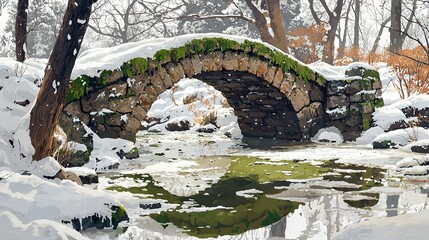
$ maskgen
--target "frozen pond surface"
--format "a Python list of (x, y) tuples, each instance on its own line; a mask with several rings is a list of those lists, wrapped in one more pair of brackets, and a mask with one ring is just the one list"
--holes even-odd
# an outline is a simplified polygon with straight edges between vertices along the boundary
[[(235, 239), (332, 239), (335, 234), (351, 224), (372, 218), (387, 217), (418, 212), (427, 208), (429, 188), (429, 184), (411, 182), (394, 176), (394, 165), (403, 158), (416, 155), (398, 150), (374, 150), (368, 146), (348, 144), (308, 144), (291, 145), (285, 142), (262, 139), (231, 140), (223, 136), (195, 134), (145, 134), (139, 137), (140, 158), (133, 160), (124, 160), (118, 169), (100, 175), (100, 183), (96, 187), (110, 190), (118, 198), (127, 210), (131, 220), (123, 226), (128, 227), (127, 234), (121, 235), (121, 239), (183, 239), (206, 238)], [(83, 233), (92, 238), (115, 238), (120, 232), (103, 232), (97, 231)]]

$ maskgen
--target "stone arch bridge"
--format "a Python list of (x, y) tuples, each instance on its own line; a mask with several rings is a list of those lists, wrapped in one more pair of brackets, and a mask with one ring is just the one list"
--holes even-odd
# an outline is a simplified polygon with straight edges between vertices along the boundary
[(296, 141), (308, 140), (324, 127), (335, 126), (340, 130), (346, 140), (353, 140), (372, 124), (371, 114), (377, 106), (382, 105), (379, 76), (376, 71), (358, 66), (349, 68), (344, 77), (328, 80), (321, 74), (288, 56), (261, 43), (248, 40), (240, 42), (223, 38), (202, 38), (192, 40), (180, 47), (160, 50), (150, 58), (135, 58), (124, 63), (120, 68), (113, 70), (101, 70), (99, 77), (82, 76), (72, 81), (67, 96), (67, 103), (63, 110), (61, 125), (71, 140), (82, 142), (83, 130), (81, 123), (86, 124), (101, 137), (120, 138), (135, 140), (135, 134), (140, 130), (140, 123), (153, 103), (160, 94), (177, 82), (186, 77), (196, 78), (212, 86), (223, 93), (238, 118), (239, 125), (244, 136), (279, 138)]

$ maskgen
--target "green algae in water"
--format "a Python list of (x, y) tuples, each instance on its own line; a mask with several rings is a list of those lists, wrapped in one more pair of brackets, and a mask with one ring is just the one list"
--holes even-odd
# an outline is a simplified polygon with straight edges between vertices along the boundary
[(238, 156), (233, 160), (229, 169), (226, 175), (228, 177), (245, 177), (245, 176), (257, 179), (260, 182), (264, 182), (281, 181), (293, 179), (308, 179), (320, 177), (322, 173), (327, 173), (330, 169), (327, 167), (316, 166), (308, 162), (295, 162), (290, 160), (278, 161), (273, 161), (261, 159), (256, 157)]

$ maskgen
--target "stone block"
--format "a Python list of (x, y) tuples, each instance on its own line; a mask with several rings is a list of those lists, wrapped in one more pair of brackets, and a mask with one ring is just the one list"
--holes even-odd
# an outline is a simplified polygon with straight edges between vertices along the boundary
[(362, 126), (362, 116), (360, 115), (353, 115), (349, 117), (348, 117), (346, 121), (346, 125), (351, 127), (354, 126)]
[(123, 130), (123, 131), (120, 132), (119, 136), (120, 138), (134, 142), (136, 141), (136, 132), (131, 132)]
[(330, 96), (335, 95), (342, 94), (346, 93), (346, 82), (342, 80), (337, 80), (339, 81), (328, 81), (327, 84), (327, 89), (326, 91), (329, 97)]
[(374, 110), (372, 105), (371, 102), (362, 102), (361, 105), (361, 112), (366, 114), (367, 113), (369, 114), (373, 112)]
[(202, 71), (204, 72), (221, 71), (223, 67), (222, 65), (223, 59), (223, 53), (218, 51), (214, 52), (208, 53), (207, 54), (200, 56), (200, 57), (202, 64)]
[(361, 91), (362, 91), (361, 84), (360, 85), (360, 80), (351, 80), (351, 82), (347, 84), (347, 88), (346, 86), (347, 91), (346, 91), (348, 95), (353, 95)]
[(156, 71), (157, 75), (158, 73), (163, 82), (165, 87), (168, 88), (170, 88), (173, 84), (173, 82), (170, 76), (166, 70), (164, 69), (166, 68), (160, 68)]
[(154, 86), (150, 85), (149, 85), (147, 86), (146, 86), (145, 90), (146, 96), (150, 99), (152, 103), (157, 99), (158, 95), (156, 90)]
[(114, 97), (125, 96), (127, 93), (128, 84), (126, 83), (121, 83), (123, 84), (118, 84), (107, 86), (106, 89), (108, 89), (110, 94), (106, 97)]
[[(87, 113), (100, 111), (104, 108), (109, 108), (109, 95), (111, 91), (110, 89), (109, 91), (109, 87), (106, 88), (98, 91), (88, 96), (84, 96), (81, 100), (82, 108), (83, 112)], [(117, 86), (113, 84), (112, 89), (117, 89), (113, 86)], [(126, 93), (125, 91), (124, 93), (120, 93), (125, 95)]]
[(132, 96), (134, 97), (130, 97), (122, 99), (113, 99), (109, 101), (109, 109), (116, 112), (125, 113), (130, 113), (136, 105), (138, 103), (137, 98), (137, 97)]
[(320, 88), (316, 85), (311, 82), (309, 83), (310, 87), (310, 92), (309, 90), (310, 100), (313, 102), (323, 102), (324, 98), (324, 94)]
[(302, 130), (305, 126), (307, 126), (311, 119), (312, 119), (311, 114), (310, 107), (304, 107), (302, 110), (297, 113), (297, 117), (300, 124)]
[(361, 96), (362, 96), (362, 100), (365, 101), (371, 101), (376, 99), (376, 97), (375, 93), (362, 93)]
[(238, 67), (237, 69), (238, 71), (247, 72), (248, 70), (249, 60), (249, 56), (247, 54), (241, 53), (239, 54), (238, 54), (236, 58), (237, 58)]
[(142, 121), (146, 116), (147, 112), (142, 106), (138, 105), (137, 105), (133, 108), (132, 115), (132, 116), (139, 120), (140, 121)]
[(362, 102), (362, 95), (360, 94), (354, 94), (356, 95), (351, 95), (350, 98), (350, 103), (357, 103)]
[(322, 103), (318, 102), (313, 102), (315, 103), (311, 103), (309, 107), (310, 107), (310, 111), (311, 115), (312, 118), (323, 117), (323, 107)]
[(65, 106), (63, 111), (69, 115), (74, 116), (75, 116), (82, 113), (81, 108), (80, 101), (75, 101)]
[(150, 108), (153, 102), (151, 100), (147, 95), (147, 94), (144, 93), (139, 96), (139, 102), (142, 107), (146, 112), (149, 111)]
[(154, 86), (157, 93), (158, 94), (160, 94), (165, 91), (166, 87), (165, 87), (163, 82), (159, 74), (155, 72), (155, 73), (149, 78), (152, 85)]
[(310, 100), (308, 94), (303, 93), (300, 89), (296, 88), (295, 88), (289, 93), (288, 97), (293, 107), (296, 112), (300, 111), (304, 106), (306, 106), (310, 104)]
[(269, 66), (266, 73), (264, 77), (264, 79), (270, 83), (272, 83), (274, 80), (275, 75), (277, 70), (278, 70), (278, 68), (274, 66)]
[(229, 51), (225, 53), (224, 56), (222, 64), (223, 64), (223, 69), (226, 70), (230, 71), (234, 71), (238, 70), (238, 67), (237, 54), (234, 52)]
[(255, 57), (251, 57), (249, 60), (248, 72), (260, 77), (266, 76), (265, 75), (267, 71), (268, 65), (268, 63), (267, 62)]
[(134, 77), (135, 81), (131, 88), (131, 90), (135, 92), (138, 95), (144, 91), (144, 89), (150, 81), (148, 76), (147, 73), (143, 75), (138, 75)]
[(373, 89), (377, 90), (382, 88), (382, 83), (380, 79), (375, 78), (374, 80), (373, 78), (374, 82), (372, 84), (372, 89)]
[(120, 137), (121, 129), (120, 127), (108, 126), (103, 126), (102, 128), (98, 128), (98, 135), (103, 138), (118, 138)]
[(187, 58), (180, 60), (180, 63), (182, 66), (186, 77), (190, 78), (194, 76), (194, 70), (192, 62)]
[(332, 96), (328, 97), (327, 102), (327, 108), (330, 109), (336, 108), (339, 107), (348, 106), (349, 104), (348, 99), (346, 95), (342, 95), (338, 96)]
[(68, 141), (74, 141), (80, 143), (84, 143), (83, 138), (83, 137), (86, 133), (86, 131), (83, 126), (80, 122), (74, 122), (73, 120), (74, 116), (72, 116), (62, 113), (64, 114), (61, 114), (59, 122), (60, 126), (66, 134), (67, 136)]
[(140, 121), (134, 117), (130, 115), (128, 115), (128, 119), (126, 124), (125, 125), (124, 129), (129, 132), (133, 132), (135, 133), (139, 131), (140, 129), (141, 121)]
[(121, 119), (121, 115), (123, 114), (114, 113), (116, 114), (109, 114), (104, 116), (104, 120), (107, 125), (112, 126), (116, 126), (120, 127), (122, 124)]
[(197, 55), (193, 55), (190, 60), (191, 60), (193, 66), (193, 70), (195, 75), (200, 74), (202, 71), (202, 62), (199, 56)]
[(179, 81), (185, 77), (185, 74), (182, 65), (174, 63), (168, 63), (165, 68), (170, 76), (170, 77), (174, 84), (175, 83)]
[(106, 75), (104, 77), (104, 81), (105, 81), (107, 85), (111, 84), (121, 79), (122, 77), (123, 79), (123, 72), (121, 70), (117, 69), (115, 70), (113, 70), (112, 74)]
[(286, 80), (286, 81), (290, 82), (289, 79), (284, 79), (284, 74), (282, 69), (280, 68), (279, 68), (276, 73), (274, 77), (273, 84), (276, 88), (280, 88), (282, 81)]

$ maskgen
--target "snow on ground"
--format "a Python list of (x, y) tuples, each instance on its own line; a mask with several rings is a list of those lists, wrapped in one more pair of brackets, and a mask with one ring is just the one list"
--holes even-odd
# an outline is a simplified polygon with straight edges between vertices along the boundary
[(373, 219), (349, 226), (343, 231), (334, 237), (335, 240), (362, 240), (367, 239), (390, 240), (417, 239), (427, 239), (427, 230), (429, 226), (427, 219), (429, 219), (429, 211), (426, 210), (419, 213), (402, 215), (388, 218), (383, 218)]
[[(0, 232), (9, 234), (5, 238), (42, 239), (48, 236), (63, 239), (69, 238), (82, 239), (82, 235), (67, 226), (60, 224), (60, 220), (68, 220), (74, 217), (82, 217), (96, 213), (108, 214), (109, 210), (103, 203), (119, 204), (118, 200), (106, 193), (81, 187), (69, 181), (47, 180), (44, 175), (52, 176), (60, 168), (50, 157), (36, 164), (30, 161), (33, 150), (28, 138), (28, 115), (38, 91), (38, 85), (43, 76), (46, 60), (29, 59), (24, 64), (5, 58), (0, 58), (0, 114), (2, 118), (0, 125), (0, 223)], [(148, 114), (167, 121), (151, 129), (165, 132), (165, 124), (187, 120), (195, 125), (190, 131), (194, 133), (200, 126), (194, 123), (197, 112), (189, 111), (190, 105), (183, 104), (184, 98), (195, 95), (198, 99), (206, 99), (211, 105), (206, 105), (200, 100), (196, 101), (193, 108), (204, 107), (217, 113), (217, 134), (222, 135), (229, 131), (234, 139), (242, 137), (231, 108), (222, 106), (223, 99), (220, 93), (194, 79), (187, 79), (179, 82), (176, 92), (164, 92)], [(188, 35), (166, 39), (157, 39), (125, 44), (110, 48), (92, 49), (82, 53), (77, 62), (72, 79), (82, 74), (97, 75), (99, 69), (115, 69), (133, 57), (152, 57), (157, 50), (180, 46), (194, 38), (209, 37), (223, 37), (242, 42), (247, 38), (218, 34), (205, 35)], [(326, 145), (317, 145), (317, 152), (297, 148), (284, 152), (252, 152), (248, 155), (260, 156), (274, 160), (279, 159), (337, 159), (342, 162), (394, 167), (404, 157), (413, 158), (415, 154), (391, 149), (381, 152), (371, 149), (366, 145), (349, 145), (334, 147)], [(420, 109), (429, 106), (429, 95), (419, 95), (400, 101), (398, 95), (391, 82), (397, 80), (385, 64), (380, 64), (376, 67), (380, 72), (384, 88), (383, 97), (387, 106), (376, 110), (374, 116), (377, 126), (366, 131), (356, 143), (369, 144), (376, 138), (398, 137), (403, 138), (413, 133), (414, 129), (388, 133), (383, 133), (391, 124), (399, 120), (410, 121), (399, 109), (410, 106)], [(382, 219), (354, 226), (345, 231), (341, 236), (357, 237), (369, 231), (376, 236), (382, 237), (385, 232), (397, 233), (393, 237), (401, 238), (399, 231), (410, 229), (418, 230), (428, 226), (418, 224), (429, 216), (426, 211), (414, 216), (403, 216), (386, 220)], [(121, 148), (130, 150), (133, 146), (130, 142), (112, 139), (101, 139), (94, 135), (94, 149), (90, 162), (84, 167), (94, 169), (102, 169), (109, 165), (119, 162), (119, 158), (111, 150)], [(347, 67), (329, 67), (320, 63), (310, 66), (329, 79), (343, 76)], [(325, 129), (314, 139), (341, 142), (342, 138), (335, 129)], [(154, 172), (174, 166), (174, 164), (158, 163), (145, 170)], [(159, 174), (158, 178), (168, 178), (164, 186), (174, 192), (174, 177)], [(429, 133), (424, 129), (419, 129), (419, 143), (428, 144)], [(426, 167), (415, 166), (415, 173), (429, 171)], [(172, 173), (182, 170), (181, 166), (187, 162), (179, 161), (176, 169), (172, 169)], [(409, 150), (414, 143), (403, 142), (405, 146), (400, 150)], [(130, 198), (126, 193), (119, 193), (115, 198), (124, 199)], [(74, 173), (93, 172), (82, 169), (73, 169)], [(134, 199), (127, 204), (137, 204), (140, 199)], [(403, 226), (399, 227), (393, 224), (403, 220)], [(182, 182), (188, 181), (190, 177), (183, 177)], [(30, 177), (19, 173), (33, 173)], [(218, 177), (219, 171), (212, 175)], [(389, 236), (384, 239), (395, 239)]]
[[(93, 190), (79, 186), (68, 180), (49, 180), (44, 177), (54, 177), (62, 168), (54, 158), (46, 158), (37, 162), (30, 161), (34, 151), (30, 143), (28, 127), (29, 123), (29, 113), (38, 92), (38, 87), (43, 76), (46, 62), (42, 60), (29, 59), (24, 63), (19, 63), (13, 60), (5, 58), (0, 58), (0, 115), (2, 120), (0, 124), (0, 218), (0, 232), (4, 239), (87, 239), (68, 225), (61, 224), (61, 220), (68, 221), (75, 218), (82, 218), (97, 214), (111, 218), (110, 206), (121, 204), (108, 193), (98, 190)], [(99, 150), (101, 155), (106, 155), (110, 150)], [(95, 147), (100, 146), (96, 142)], [(108, 147), (112, 147), (111, 143)]]
[(329, 128), (324, 128), (318, 131), (318, 132), (312, 139), (312, 141), (317, 142), (322, 142), (337, 143), (341, 143), (344, 141), (341, 132), (335, 127), (327, 127)]
[[(223, 95), (212, 87), (196, 79), (185, 79), (179, 82), (176, 86), (159, 95), (158, 99), (153, 103), (147, 114), (148, 118), (153, 118), (160, 119), (161, 123), (153, 126), (147, 130), (165, 133), (168, 132), (166, 128), (167, 124), (180, 124), (180, 122), (188, 121), (192, 126), (190, 133), (196, 133), (201, 127), (214, 129), (216, 134), (223, 135), (228, 132), (232, 138), (242, 139), (242, 135), (237, 122), (237, 118), (234, 114), (234, 110), (227, 104), (227, 101)], [(208, 118), (212, 113), (215, 117), (214, 125), (207, 125), (203, 118)]]
[(246, 155), (264, 158), (273, 161), (291, 160), (308, 161), (316, 161), (321, 159), (328, 160), (336, 160), (340, 163), (355, 164), (377, 167), (384, 167), (395, 168), (397, 162), (401, 160), (405, 157), (411, 157), (415, 156), (415, 153), (401, 151), (396, 149), (387, 149), (382, 151), (373, 149), (370, 147), (363, 145), (349, 144), (345, 144), (334, 146), (322, 144), (318, 144), (310, 148), (292, 147), (288, 147), (288, 149), (281, 151), (274, 151), (270, 152), (262, 151), (249, 150)]
[(18, 218), (9, 211), (2, 211), (0, 214), (0, 231), (3, 239), (31, 239), (36, 240), (55, 239), (59, 240), (76, 239), (81, 239), (83, 240), (90, 239), (83, 236), (78, 232), (60, 223), (54, 221), (43, 219), (36, 220), (24, 223)]

